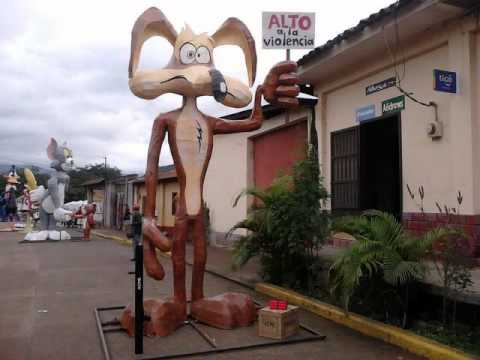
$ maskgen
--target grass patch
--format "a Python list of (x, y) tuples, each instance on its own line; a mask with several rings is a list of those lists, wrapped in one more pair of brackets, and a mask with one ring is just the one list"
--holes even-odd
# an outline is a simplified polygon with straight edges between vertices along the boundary
[(480, 356), (480, 329), (476, 328), (472, 328), (458, 323), (456, 334), (453, 330), (445, 329), (440, 322), (428, 322), (418, 321), (410, 330), (417, 334), (449, 346), (460, 349), (468, 353), (478, 356)]

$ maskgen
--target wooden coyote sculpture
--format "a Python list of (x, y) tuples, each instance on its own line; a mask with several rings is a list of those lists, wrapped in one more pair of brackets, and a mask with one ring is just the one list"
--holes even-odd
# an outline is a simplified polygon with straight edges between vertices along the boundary
[[(204, 33), (196, 35), (188, 25), (178, 34), (163, 13), (156, 8), (149, 8), (137, 19), (132, 30), (131, 53), (129, 68), (129, 85), (132, 92), (140, 98), (153, 99), (163, 94), (174, 93), (184, 96), (182, 108), (158, 116), (154, 122), (150, 141), (145, 179), (147, 191), (143, 226), (145, 269), (150, 277), (159, 280), (164, 278), (164, 271), (156, 256), (155, 249), (172, 252), (174, 294), (172, 298), (146, 300), (144, 304), (145, 312), (152, 319), (145, 324), (145, 332), (150, 335), (167, 336), (187, 320), (187, 299), (185, 277), (185, 245), (190, 227), (192, 227), (194, 255), (192, 282), (190, 316), (209, 325), (225, 329), (252, 324), (255, 318), (255, 307), (251, 297), (237, 293), (228, 293), (210, 298), (204, 298), (203, 286), (206, 257), (206, 243), (204, 227), (203, 188), (204, 178), (212, 152), (214, 135), (250, 131), (260, 128), (263, 120), (261, 105), (262, 94), (269, 103), (284, 107), (295, 107), (298, 103), (297, 97), (299, 90), (295, 62), (282, 62), (272, 68), (261, 86), (256, 89), (251, 115), (247, 120), (227, 121), (201, 113), (196, 106), (196, 98), (202, 96), (212, 96), (219, 102), (230, 107), (243, 107), (249, 104), (252, 98), (249, 86), (236, 79), (222, 75), (215, 67), (213, 59), (213, 48), (223, 45), (236, 45), (243, 49), (250, 87), (254, 83), (256, 72), (256, 53), (254, 40), (245, 24), (235, 18), (228, 18), (211, 37)], [(176, 168), (180, 187), (175, 222), (175, 233), (173, 241), (164, 236), (156, 227), (155, 214), (157, 175), (160, 151), (166, 132)], [(173, 47), (172, 59), (164, 69), (137, 70), (143, 43), (152, 36), (163, 36)], [(122, 326), (133, 335), (133, 318), (129, 306), (122, 315)]]

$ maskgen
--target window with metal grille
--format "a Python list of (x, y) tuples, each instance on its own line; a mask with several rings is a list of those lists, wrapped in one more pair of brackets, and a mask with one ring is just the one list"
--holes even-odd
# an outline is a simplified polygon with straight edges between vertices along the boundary
[(360, 132), (358, 126), (331, 133), (331, 203), (333, 212), (357, 212), (360, 208), (359, 189), (360, 175), (359, 177), (360, 154)]

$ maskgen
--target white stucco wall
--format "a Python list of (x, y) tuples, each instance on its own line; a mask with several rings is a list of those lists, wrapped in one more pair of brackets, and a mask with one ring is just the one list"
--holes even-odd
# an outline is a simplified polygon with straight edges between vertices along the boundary
[[(433, 101), (438, 104), (439, 120), (443, 122), (444, 131), (442, 139), (433, 141), (426, 133), (426, 125), (435, 118), (433, 108), (419, 105), (406, 97), (405, 110), (401, 112), (403, 206), (403, 212), (415, 212), (419, 209), (411, 200), (406, 189), (406, 183), (413, 188), (423, 185), (426, 193), (425, 204), (425, 212), (437, 212), (434, 201), (451, 206), (456, 206), (456, 196), (458, 189), (465, 195), (461, 210), (463, 214), (480, 214), (480, 198), (478, 194), (480, 175), (478, 157), (474, 152), (479, 150), (477, 130), (479, 126), (477, 96), (476, 89), (480, 79), (475, 69), (480, 69), (480, 61), (475, 54), (480, 45), (479, 35), (463, 32), (456, 26), (448, 34), (446, 43), (436, 49), (413, 56), (406, 62), (406, 72), (401, 84), (406, 91), (413, 92), (416, 98), (427, 103)], [(345, 86), (328, 91), (329, 84), (316, 84), (316, 95), (321, 98), (317, 107), (317, 128), (321, 130), (319, 134), (319, 141), (322, 151), (320, 160), (325, 176), (326, 184), (330, 190), (330, 132), (358, 125), (355, 119), (355, 110), (366, 105), (374, 104), (376, 108), (376, 116), (381, 116), (381, 102), (403, 94), (394, 87), (366, 96), (365, 89), (368, 85), (373, 84), (393, 76), (395, 71), (390, 67), (375, 72), (372, 59), (372, 67), (365, 66), (362, 70), (368, 75)], [(433, 69), (456, 71), (459, 79), (459, 90), (457, 94), (449, 94), (433, 90)], [(322, 129), (326, 133), (322, 136)], [(345, 73), (345, 77), (351, 74)]]

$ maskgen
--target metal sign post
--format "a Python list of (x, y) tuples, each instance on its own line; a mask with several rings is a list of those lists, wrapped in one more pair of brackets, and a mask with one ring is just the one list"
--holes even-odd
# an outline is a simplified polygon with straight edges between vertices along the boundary
[[(133, 240), (135, 245), (135, 276), (134, 287), (135, 323), (135, 354), (143, 354), (143, 328), (144, 318), (143, 295), (143, 238), (141, 230), (141, 221), (140, 226), (132, 224), (133, 236)], [(133, 219), (132, 223), (136, 220), (137, 219)]]

